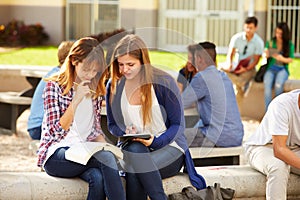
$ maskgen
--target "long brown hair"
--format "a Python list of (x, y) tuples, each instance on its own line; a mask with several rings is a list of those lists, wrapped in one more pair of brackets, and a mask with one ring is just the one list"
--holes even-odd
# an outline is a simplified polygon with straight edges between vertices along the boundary
[(104, 82), (105, 80), (105, 76), (104, 72), (106, 65), (104, 56), (104, 52), (98, 41), (96, 39), (89, 37), (85, 37), (76, 41), (73, 45), (65, 61), (59, 74), (57, 74), (45, 79), (46, 81), (50, 80), (53, 81), (58, 82), (59, 85), (64, 87), (63, 95), (67, 94), (71, 89), (76, 78), (75, 66), (71, 62), (82, 62), (85, 58), (86, 66), (92, 63), (97, 63), (101, 67), (101, 71), (97, 73), (97, 74), (92, 80), (90, 86), (96, 88), (96, 92), (93, 96), (93, 99), (105, 94), (105, 86)]
[[(281, 22), (277, 24), (276, 28), (282, 30), (282, 50), (283, 56), (288, 57), (289, 57), (290, 49), (290, 30), (287, 23), (285, 22)], [(273, 37), (274, 42), (276, 42), (276, 36)]]
[[(181, 68), (185, 69), (183, 70), (184, 74), (184, 76), (187, 80), (189, 78), (189, 74), (192, 73), (192, 77), (194, 77), (194, 76), (197, 72), (197, 71), (194, 65), (195, 65), (194, 56), (195, 50), (196, 50), (194, 45), (188, 45), (187, 50), (188, 48), (188, 53), (189, 53), (193, 56), (192, 61), (190, 64), (188, 60), (185, 65)], [(191, 73), (188, 69), (188, 66), (189, 64), (193, 65), (193, 70)]]
[(141, 95), (141, 107), (142, 109), (143, 127), (152, 121), (151, 109), (152, 107), (152, 101), (151, 88), (153, 80), (153, 68), (150, 63), (149, 53), (147, 48), (145, 44), (141, 38), (135, 35), (130, 34), (124, 37), (119, 41), (114, 50), (111, 63), (112, 63), (111, 72), (111, 103), (113, 98), (116, 93), (116, 87), (118, 80), (124, 75), (120, 72), (117, 57), (125, 55), (129, 55), (135, 58), (140, 60), (142, 67), (140, 72), (142, 77), (140, 81), (141, 85), (140, 87)]

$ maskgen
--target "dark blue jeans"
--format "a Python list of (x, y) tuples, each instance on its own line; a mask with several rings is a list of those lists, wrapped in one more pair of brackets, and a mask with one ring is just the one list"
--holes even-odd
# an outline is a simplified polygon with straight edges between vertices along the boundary
[(28, 130), (30, 137), (35, 140), (40, 140), (41, 138), (41, 129), (42, 131), (41, 126), (40, 126), (38, 127), (37, 127), (29, 129)]
[(179, 172), (183, 165), (184, 161), (184, 156), (182, 152), (178, 149), (171, 146), (167, 146), (163, 148), (156, 151), (150, 152), (149, 148), (138, 142), (131, 142), (123, 148), (124, 157), (126, 174), (126, 200), (146, 200), (148, 195), (151, 200), (166, 200), (167, 198), (164, 192), (162, 181), (163, 178), (167, 178), (175, 175)]
[(63, 147), (56, 150), (54, 154), (47, 160), (44, 167), (46, 172), (51, 176), (66, 178), (79, 177), (89, 183), (89, 190), (87, 200), (93, 200), (98, 199), (105, 200), (106, 196), (110, 200), (125, 200), (125, 193), (122, 184), (121, 179), (119, 175), (118, 168), (114, 155), (108, 151), (101, 151), (95, 154), (89, 161), (86, 165), (82, 165), (74, 162), (69, 161), (65, 159), (65, 152), (69, 147)]

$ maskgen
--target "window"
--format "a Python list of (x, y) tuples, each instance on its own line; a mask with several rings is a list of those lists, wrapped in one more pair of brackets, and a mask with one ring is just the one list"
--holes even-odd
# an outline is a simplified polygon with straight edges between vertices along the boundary
[(67, 0), (66, 9), (66, 39), (70, 40), (73, 39), (78, 39), (81, 37), (87, 36), (104, 32), (108, 32), (120, 28), (119, 0)]

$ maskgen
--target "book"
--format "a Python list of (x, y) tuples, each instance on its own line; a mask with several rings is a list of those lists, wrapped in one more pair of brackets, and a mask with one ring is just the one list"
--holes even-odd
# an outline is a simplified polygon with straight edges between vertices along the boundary
[(138, 133), (136, 134), (126, 134), (122, 136), (119, 137), (120, 141), (122, 141), (122, 142), (130, 140), (134, 138), (150, 139), (151, 135), (152, 134), (144, 133)]
[(240, 60), (238, 64), (234, 67), (233, 73), (234, 73), (239, 70), (242, 68), (240, 67), (247, 67), (249, 65), (251, 58), (252, 57), (247, 57), (247, 58)]
[(111, 151), (118, 159), (123, 159), (123, 154), (120, 148), (109, 143), (99, 142), (81, 142), (83, 143), (78, 143), (71, 146), (65, 153), (65, 158), (68, 160), (85, 165), (86, 165), (90, 158), (97, 152), (103, 150)]
[(269, 57), (272, 57), (274, 55), (272, 54), (277, 54), (280, 52), (275, 48), (270, 48), (268, 49), (269, 51)]

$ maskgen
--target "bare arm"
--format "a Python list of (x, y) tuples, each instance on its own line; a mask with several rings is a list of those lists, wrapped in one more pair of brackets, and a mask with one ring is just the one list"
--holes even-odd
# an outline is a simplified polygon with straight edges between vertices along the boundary
[(253, 56), (253, 61), (246, 67), (242, 67), (237, 71), (234, 73), (239, 74), (240, 74), (247, 71), (252, 70), (254, 67), (255, 69), (255, 67), (259, 60), (261, 56), (262, 55), (253, 55), (252, 58)]
[(75, 112), (79, 103), (81, 102), (84, 96), (90, 94), (90, 90), (88, 86), (86, 84), (90, 82), (88, 81), (82, 81), (77, 87), (76, 94), (73, 99), (66, 111), (62, 116), (60, 119), (60, 123), (62, 127), (64, 130), (68, 130), (70, 127), (73, 121)]
[(289, 57), (285, 57), (280, 54), (273, 54), (272, 57), (279, 61), (287, 64), (292, 62), (293, 60), (293, 59)]
[(272, 137), (273, 141), (273, 145), (274, 155), (275, 157), (296, 168), (300, 169), (300, 158), (286, 146), (286, 141), (287, 143), (288, 136), (277, 135), (273, 135)]
[(232, 64), (236, 50), (235, 48), (229, 48), (227, 56), (227, 61), (230, 65), (229, 64), (229, 69), (226, 70), (230, 71), (232, 70)]
[(72, 102), (74, 101), (72, 101), (66, 111), (62, 116), (60, 119), (60, 121), (61, 125), (64, 130), (68, 130), (70, 127), (73, 121), (74, 115), (76, 109), (78, 104), (77, 105)]
[(261, 55), (253, 55), (253, 61), (251, 62), (250, 63), (246, 68), (248, 70), (252, 70), (250, 69), (256, 68), (254, 67), (258, 64), (260, 57), (261, 59)]
[(99, 135), (92, 141), (97, 142), (106, 142), (105, 137), (101, 134)]

